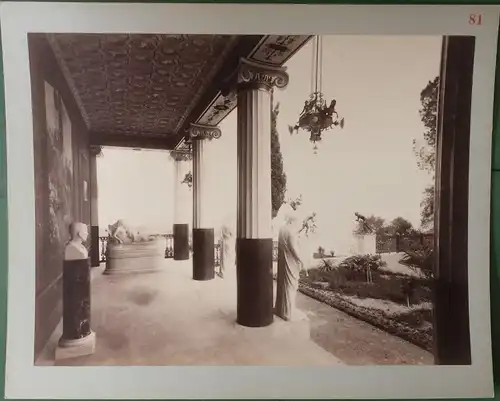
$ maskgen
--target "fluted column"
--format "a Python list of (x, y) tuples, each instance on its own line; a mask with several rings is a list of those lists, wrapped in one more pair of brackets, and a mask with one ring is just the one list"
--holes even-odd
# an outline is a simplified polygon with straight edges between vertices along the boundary
[(98, 267), (100, 264), (99, 234), (98, 211), (98, 192), (97, 169), (97, 157), (101, 155), (102, 151), (100, 146), (90, 146), (90, 166), (89, 170), (90, 192), (90, 218), (91, 222), (90, 245), (90, 258), (92, 267)]
[(190, 152), (172, 151), (170, 154), (175, 163), (174, 186), (174, 222), (173, 227), (174, 245), (173, 256), (174, 260), (185, 260), (189, 259), (189, 219), (187, 195), (189, 192), (188, 186), (182, 183), (186, 174), (189, 170), (188, 165), (192, 157)]
[(273, 259), (271, 173), (271, 94), (273, 87), (284, 88), (288, 82), (288, 76), (282, 67), (278, 68), (242, 59), (237, 75), (238, 93), (237, 120), (237, 167), (238, 171), (237, 238), (237, 322), (243, 326), (262, 327), (271, 324), (273, 320), (273, 288), (272, 267)]
[(209, 217), (211, 212), (206, 201), (207, 198), (208, 184), (206, 177), (207, 171), (205, 164), (205, 149), (211, 140), (219, 138), (222, 134), (218, 127), (195, 124), (191, 124), (190, 131), (190, 136), (192, 141), (193, 155), (193, 229), (192, 234), (193, 256), (193, 279), (203, 281), (215, 278), (214, 253), (214, 229), (209, 220)]

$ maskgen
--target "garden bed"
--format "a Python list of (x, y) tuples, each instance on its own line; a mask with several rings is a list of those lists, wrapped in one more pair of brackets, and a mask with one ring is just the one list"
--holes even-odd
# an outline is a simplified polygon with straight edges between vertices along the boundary
[[(379, 260), (361, 256), (360, 260), (354, 260), (354, 265), (333, 265), (327, 261), (323, 267), (310, 269), (308, 276), (301, 278), (299, 288), (302, 293), (338, 309), (350, 315), (400, 337), (428, 351), (432, 351), (433, 334), (432, 315), (432, 305), (430, 281), (425, 279), (379, 268), (376, 263), (385, 264)], [(369, 263), (371, 268), (366, 268)]]
[(330, 290), (315, 288), (306, 283), (302, 282), (299, 285), (299, 291), (308, 296), (338, 309), (354, 317), (371, 324), (392, 334), (400, 337), (418, 346), (431, 352), (433, 343), (432, 329), (416, 328), (411, 327), (407, 322), (418, 319), (414, 316), (422, 313), (420, 311), (416, 313), (409, 311), (408, 313), (390, 317), (380, 310), (365, 307), (357, 305), (348, 299)]

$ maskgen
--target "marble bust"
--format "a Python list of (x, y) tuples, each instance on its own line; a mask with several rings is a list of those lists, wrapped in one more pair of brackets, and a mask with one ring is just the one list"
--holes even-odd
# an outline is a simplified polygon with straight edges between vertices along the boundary
[(64, 260), (79, 260), (88, 258), (88, 251), (83, 244), (88, 238), (88, 227), (83, 223), (75, 222), (71, 223), (69, 228), (70, 232), (71, 240), (66, 244), (65, 251)]

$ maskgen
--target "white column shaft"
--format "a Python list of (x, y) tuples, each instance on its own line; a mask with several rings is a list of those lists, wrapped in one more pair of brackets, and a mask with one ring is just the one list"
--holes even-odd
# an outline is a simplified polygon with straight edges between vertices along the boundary
[(268, 90), (261, 88), (257, 89), (242, 89), (238, 91), (237, 125), (238, 200), (237, 237), (242, 238), (272, 238), (272, 227), (271, 164), (271, 96)]
[(90, 157), (89, 178), (90, 184), (89, 182), (90, 202), (90, 218), (91, 226), (98, 226), (98, 193), (97, 170), (97, 156), (90, 151)]
[(174, 224), (189, 224), (189, 199), (190, 191), (187, 183), (182, 183), (189, 170), (189, 162), (184, 160), (175, 160), (174, 189)]
[(193, 169), (192, 173), (193, 177), (193, 228), (210, 228), (208, 219), (210, 211), (207, 208), (207, 169), (205, 165), (204, 154), (205, 147), (208, 143), (209, 139), (195, 139), (193, 142)]

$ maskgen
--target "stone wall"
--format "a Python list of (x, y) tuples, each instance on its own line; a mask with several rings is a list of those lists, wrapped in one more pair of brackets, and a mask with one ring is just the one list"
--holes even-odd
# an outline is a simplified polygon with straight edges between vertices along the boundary
[(68, 224), (75, 219), (90, 224), (90, 195), (84, 193), (89, 181), (88, 133), (80, 112), (44, 34), (28, 34), (32, 95), (34, 140), (36, 232), (36, 274), (35, 359), (43, 348), (62, 316), (62, 260), (64, 245), (68, 238)]

